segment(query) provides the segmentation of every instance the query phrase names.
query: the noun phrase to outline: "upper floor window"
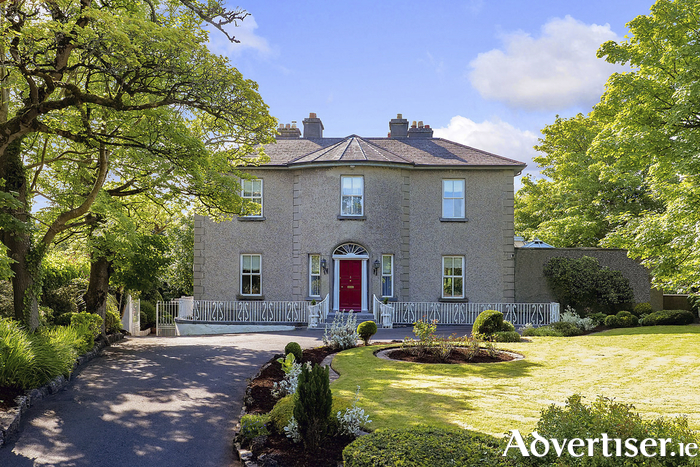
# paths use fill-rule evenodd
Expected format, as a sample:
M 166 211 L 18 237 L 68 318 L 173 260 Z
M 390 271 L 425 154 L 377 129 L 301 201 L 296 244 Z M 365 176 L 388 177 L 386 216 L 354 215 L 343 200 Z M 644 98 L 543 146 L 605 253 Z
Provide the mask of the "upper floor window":
M 364 204 L 363 200 L 364 194 L 364 185 L 362 176 L 341 176 L 341 207 L 340 214 L 343 216 L 362 216 L 364 212 L 363 208 Z
M 464 256 L 444 256 L 442 259 L 442 263 L 443 298 L 464 298 Z
M 321 259 L 320 255 L 313 254 L 309 256 L 309 296 L 314 297 L 320 297 L 321 293 Z
M 442 190 L 442 217 L 447 219 L 454 218 L 465 218 L 465 192 L 464 187 L 465 181 L 461 179 L 446 179 L 442 181 L 443 185 Z
M 258 210 L 253 206 L 248 207 L 244 206 L 241 213 L 243 216 L 254 217 L 261 217 L 263 214 L 262 210 L 263 204 L 263 179 L 254 179 L 252 180 L 242 180 L 242 188 L 241 197 L 246 201 L 259 205 Z
M 243 254 L 241 257 L 241 295 L 261 295 L 261 254 Z

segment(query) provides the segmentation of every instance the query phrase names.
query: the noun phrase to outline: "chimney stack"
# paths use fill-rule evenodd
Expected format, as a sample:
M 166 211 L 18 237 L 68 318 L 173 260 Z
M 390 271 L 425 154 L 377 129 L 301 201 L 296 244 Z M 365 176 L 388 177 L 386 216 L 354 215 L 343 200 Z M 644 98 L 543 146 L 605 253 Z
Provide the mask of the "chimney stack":
M 312 139 L 319 138 L 323 138 L 323 133 L 324 127 L 321 121 L 314 112 L 309 114 L 309 117 L 303 120 L 304 129 L 303 134 L 303 138 Z
M 290 124 L 284 124 L 280 123 L 277 130 L 278 134 L 276 137 L 277 140 L 288 139 L 298 139 L 301 135 L 301 131 L 297 128 L 295 120 Z
M 390 127 L 389 138 L 403 138 L 408 136 L 408 120 L 403 118 L 402 114 L 397 114 L 396 118 L 390 120 Z
M 411 127 L 408 131 L 408 138 L 433 138 L 433 131 L 429 125 L 424 125 L 422 120 L 417 122 L 414 121 Z

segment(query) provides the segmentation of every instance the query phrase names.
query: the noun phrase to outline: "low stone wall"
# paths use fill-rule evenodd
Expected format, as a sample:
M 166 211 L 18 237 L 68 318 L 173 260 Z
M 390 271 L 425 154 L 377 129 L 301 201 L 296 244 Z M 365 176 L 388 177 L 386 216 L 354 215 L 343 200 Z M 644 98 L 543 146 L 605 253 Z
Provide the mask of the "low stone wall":
M 579 258 L 585 256 L 596 258 L 601 266 L 620 271 L 629 280 L 634 292 L 636 303 L 649 302 L 654 310 L 660 310 L 663 306 L 662 294 L 651 287 L 649 271 L 636 261 L 628 258 L 626 250 L 620 249 L 585 248 L 515 248 L 515 301 L 519 303 L 546 302 L 555 300 L 546 283 L 543 273 L 544 264 L 553 257 Z
M 22 415 L 31 407 L 46 397 L 56 393 L 68 385 L 70 379 L 60 375 L 41 388 L 32 389 L 25 392 L 25 394 L 17 398 L 18 405 L 7 412 L 0 412 L 0 449 L 14 435 L 18 432 Z M 93 349 L 80 357 L 76 360 L 71 375 L 75 374 L 79 366 L 83 365 L 98 356 L 106 346 L 123 339 L 124 335 L 120 333 L 107 336 L 107 340 L 99 340 Z

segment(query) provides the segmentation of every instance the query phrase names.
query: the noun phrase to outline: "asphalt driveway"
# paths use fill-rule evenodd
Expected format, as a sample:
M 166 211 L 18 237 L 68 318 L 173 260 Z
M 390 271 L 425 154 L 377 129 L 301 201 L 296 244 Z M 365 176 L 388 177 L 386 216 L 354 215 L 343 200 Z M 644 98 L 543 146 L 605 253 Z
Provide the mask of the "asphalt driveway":
M 237 466 L 232 451 L 233 428 L 240 413 L 246 382 L 274 353 L 281 353 L 287 342 L 293 340 L 305 347 L 321 345 L 322 331 L 300 331 L 195 337 L 159 338 L 152 337 L 127 339 L 106 349 L 103 354 L 80 369 L 66 389 L 41 401 L 23 415 L 20 433 L 0 450 L 0 467 L 47 466 L 133 467 L 178 466 Z M 375 338 L 383 340 L 400 339 L 412 333 L 410 327 L 379 331 Z M 440 329 L 445 335 L 455 331 L 455 327 Z M 455 332 L 465 333 L 464 327 Z

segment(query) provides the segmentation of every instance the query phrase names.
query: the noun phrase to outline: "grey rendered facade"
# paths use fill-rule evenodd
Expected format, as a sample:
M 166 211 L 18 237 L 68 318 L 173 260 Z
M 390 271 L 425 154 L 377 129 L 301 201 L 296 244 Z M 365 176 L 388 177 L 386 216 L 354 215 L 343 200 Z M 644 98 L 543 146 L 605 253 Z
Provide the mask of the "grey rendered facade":
M 265 147 L 271 162 L 250 172 L 261 180 L 262 213 L 218 224 L 200 216 L 195 221 L 195 300 L 307 300 L 328 295 L 333 309 L 346 309 L 349 289 L 360 290 L 362 312 L 371 308 L 372 296 L 388 295 L 389 300 L 420 302 L 455 301 L 506 303 L 515 301 L 514 227 L 513 222 L 514 177 L 525 167 L 522 163 L 435 137 L 430 129 L 416 124 L 409 130 L 407 121 L 399 117 L 391 121 L 388 138 L 322 138 L 322 123 L 313 114 L 304 121 L 304 138 L 296 128 L 281 128 L 277 144 Z M 360 181 L 355 191 L 359 209 L 348 215 L 348 180 Z M 350 260 L 358 264 L 360 274 L 352 286 L 348 280 Z M 456 206 L 446 218 L 442 209 L 447 197 L 462 197 L 447 206 Z M 356 254 L 348 256 L 342 246 L 352 244 Z M 260 267 L 251 271 L 250 260 Z M 319 259 L 326 267 L 318 270 Z

